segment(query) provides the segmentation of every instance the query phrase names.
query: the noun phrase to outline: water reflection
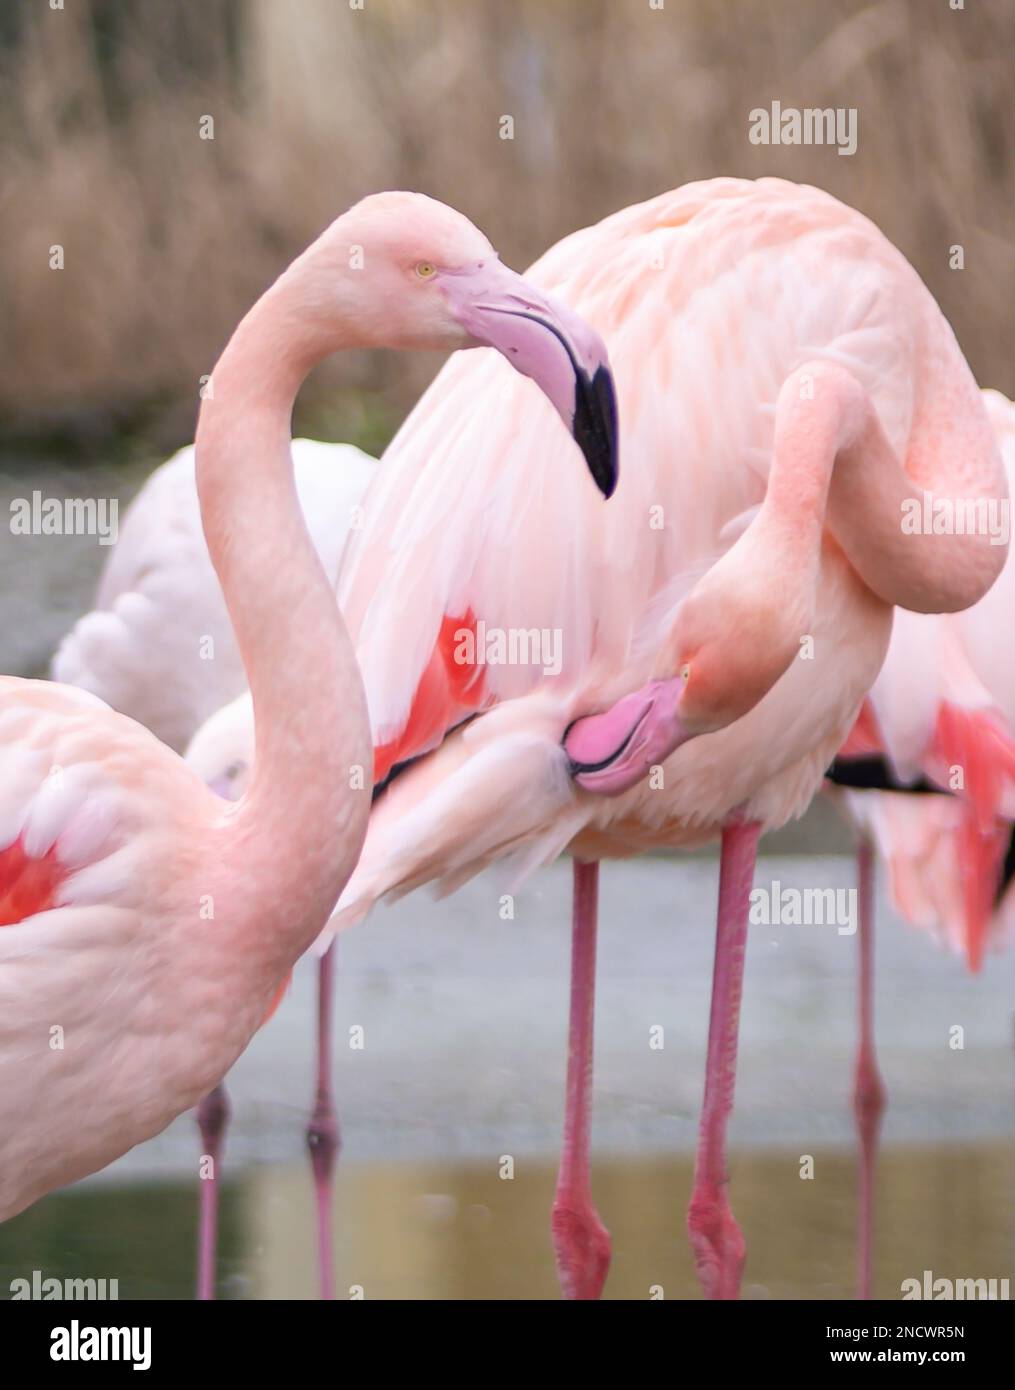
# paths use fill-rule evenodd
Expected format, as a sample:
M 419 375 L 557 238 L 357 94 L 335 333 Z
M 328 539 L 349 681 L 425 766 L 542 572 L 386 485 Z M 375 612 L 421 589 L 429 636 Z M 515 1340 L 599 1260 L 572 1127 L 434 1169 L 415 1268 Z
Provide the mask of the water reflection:
M 336 1261 L 339 1295 L 359 1285 L 367 1299 L 552 1299 L 558 1296 L 547 1231 L 555 1174 L 553 1163 L 519 1157 L 513 1181 L 499 1179 L 497 1164 L 341 1163 L 336 1200 Z M 1010 1145 L 987 1144 L 965 1147 L 892 1149 L 881 1158 L 875 1293 L 898 1299 L 902 1280 L 927 1270 L 949 1277 L 1015 1277 L 1015 1163 Z M 196 1205 L 190 1184 L 175 1182 L 119 1187 L 99 1184 L 52 1197 L 0 1228 L 0 1296 L 6 1296 L 11 1280 L 39 1269 L 47 1276 L 119 1278 L 121 1298 L 189 1298 L 192 1294 Z M 732 1155 L 735 1207 L 748 1240 L 746 1298 L 851 1298 L 855 1253 L 855 1170 L 851 1154 L 817 1150 L 813 1180 L 801 1180 L 799 1153 L 743 1152 Z M 691 1185 L 691 1159 L 664 1157 L 595 1162 L 596 1199 L 615 1242 L 606 1298 L 647 1299 L 653 1286 L 661 1286 L 667 1299 L 696 1298 L 698 1291 L 683 1227 L 683 1211 Z M 224 1184 L 220 1296 L 228 1298 L 314 1298 L 317 1290 L 309 1176 L 303 1165 L 266 1165 Z

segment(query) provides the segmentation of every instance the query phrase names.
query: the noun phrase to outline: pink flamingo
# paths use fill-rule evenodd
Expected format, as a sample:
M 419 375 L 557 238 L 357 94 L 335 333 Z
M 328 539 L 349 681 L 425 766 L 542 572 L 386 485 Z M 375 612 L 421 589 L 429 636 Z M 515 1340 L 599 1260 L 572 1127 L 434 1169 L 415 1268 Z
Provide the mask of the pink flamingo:
M 290 455 L 290 416 L 299 385 L 316 361 L 344 346 L 449 348 L 494 344 L 547 390 L 606 491 L 615 479 L 611 385 L 601 341 L 579 319 L 500 265 L 486 238 L 457 213 L 420 195 L 389 193 L 366 199 L 338 220 L 268 290 L 241 323 L 214 370 L 214 394 L 202 403 L 197 434 L 198 488 L 208 547 L 226 599 L 257 711 L 257 767 L 248 793 L 236 804 L 225 803 L 148 731 L 71 686 L 0 679 L 3 774 L 0 808 L 0 1151 L 0 1220 L 51 1190 L 95 1170 L 158 1131 L 213 1088 L 258 1028 L 294 961 L 318 934 L 356 860 L 368 817 L 369 779 L 356 791 L 369 750 L 367 715 L 352 645 L 298 508 Z
M 904 919 L 931 932 L 966 958 L 969 969 L 979 971 L 987 944 L 1001 945 L 1015 925 L 1015 857 L 1011 853 L 1015 803 L 1015 668 L 1007 645 L 997 640 L 1015 609 L 1015 569 L 1008 563 L 987 595 L 964 612 L 932 616 L 898 612 L 886 660 L 857 724 L 829 773 L 833 782 L 848 789 L 838 797 L 859 832 L 859 1038 L 853 1091 L 860 1150 L 859 1297 L 870 1298 L 872 1283 L 875 1165 L 886 1092 L 877 1062 L 874 1033 L 874 852 L 888 865 L 894 905 Z M 1010 490 L 1015 488 L 1015 406 L 996 391 L 983 391 L 983 403 L 1001 450 Z
M 197 491 L 194 447 L 188 445 L 154 471 L 129 506 L 98 584 L 95 608 L 81 617 L 61 643 L 51 665 L 54 679 L 91 691 L 114 709 L 145 725 L 163 742 L 185 754 L 186 761 L 220 796 L 237 801 L 247 787 L 253 756 L 253 726 L 249 716 L 250 744 L 223 757 L 227 738 L 222 717 L 211 714 L 246 687 L 242 658 L 205 540 Z M 348 531 L 377 463 L 354 446 L 293 439 L 291 451 L 297 495 L 313 543 L 330 583 L 334 584 Z M 200 1187 L 197 1298 L 213 1298 L 221 1163 L 229 1108 L 224 1085 L 219 1085 L 196 1107 L 204 1161 L 211 1160 Z M 332 1175 L 338 1147 L 337 1117 L 329 1083 L 328 1058 L 317 1051 L 317 1100 L 305 1133 L 313 1164 L 319 1206 L 330 1213 Z M 319 1251 L 323 1296 L 331 1297 L 332 1265 L 330 1246 Z M 333 952 L 321 961 L 322 1011 L 328 1011 Z M 318 1227 L 330 1236 L 330 1224 L 322 1215 Z
M 382 461 L 366 526 L 345 552 L 339 591 L 369 694 L 379 789 L 362 858 L 340 901 L 333 927 L 361 919 L 378 899 L 431 882 L 448 891 L 488 864 L 507 858 L 518 875 L 566 850 L 576 857 L 570 1039 L 564 1145 L 552 1226 L 559 1273 L 567 1296 L 596 1297 L 605 1278 L 610 1244 L 592 1202 L 588 1167 L 597 860 L 722 837 L 717 940 L 705 1091 L 689 1227 L 702 1286 L 709 1296 L 736 1296 L 745 1248 L 727 1199 L 726 1130 L 732 1103 L 748 897 L 759 834 L 803 812 L 850 728 L 887 650 L 894 603 L 932 612 L 973 604 L 993 583 L 1005 555 L 984 536 L 904 534 L 903 505 L 930 495 L 985 503 L 1005 496 L 1003 470 L 978 391 L 947 323 L 915 272 L 868 220 L 820 191 L 775 180 L 719 180 L 683 187 L 563 239 L 529 273 L 593 321 L 611 345 L 624 427 L 625 472 L 613 503 L 603 510 L 559 467 L 532 476 L 530 459 L 561 447 L 544 432 L 545 407 L 493 359 L 450 362 L 417 407 Z M 558 660 L 532 640 L 559 633 Z M 466 420 L 466 399 L 483 405 Z

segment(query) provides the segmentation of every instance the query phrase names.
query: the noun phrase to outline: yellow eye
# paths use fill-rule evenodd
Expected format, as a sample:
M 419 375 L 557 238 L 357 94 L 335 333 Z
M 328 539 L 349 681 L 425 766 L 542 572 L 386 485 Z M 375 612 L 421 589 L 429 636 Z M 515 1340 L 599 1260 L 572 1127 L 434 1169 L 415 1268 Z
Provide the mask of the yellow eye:
M 680 679 L 685 683 L 688 681 L 690 673 L 690 664 L 685 662 L 680 671 Z
M 417 264 L 415 268 L 415 272 L 418 277 L 422 279 L 428 279 L 433 277 L 436 273 L 436 266 L 429 262 L 424 261 Z

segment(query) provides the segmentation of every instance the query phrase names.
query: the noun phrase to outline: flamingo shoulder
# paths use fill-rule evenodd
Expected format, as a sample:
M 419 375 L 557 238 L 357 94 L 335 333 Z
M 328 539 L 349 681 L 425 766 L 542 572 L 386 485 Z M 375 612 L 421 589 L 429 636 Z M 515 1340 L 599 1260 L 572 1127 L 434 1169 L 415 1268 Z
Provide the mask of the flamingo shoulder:
M 0 928 L 11 929 L 42 913 L 65 906 L 116 902 L 137 906 L 133 898 L 143 892 L 139 871 L 160 830 L 170 833 L 181 812 L 198 809 L 203 798 L 215 801 L 181 760 L 142 727 L 112 711 L 86 692 L 49 683 L 2 678 L 0 682 Z

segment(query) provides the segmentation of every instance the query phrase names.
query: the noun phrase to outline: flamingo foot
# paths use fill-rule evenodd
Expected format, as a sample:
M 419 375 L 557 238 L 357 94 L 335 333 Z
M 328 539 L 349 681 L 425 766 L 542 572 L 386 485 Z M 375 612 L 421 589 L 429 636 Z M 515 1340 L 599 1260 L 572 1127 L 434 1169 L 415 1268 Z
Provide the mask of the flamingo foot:
M 738 1298 L 746 1253 L 745 1240 L 730 1207 L 725 1189 L 720 1190 L 709 1184 L 702 1184 L 696 1189 L 689 1206 L 687 1222 L 698 1278 L 706 1298 L 713 1300 L 734 1300 Z
M 215 1296 L 215 1283 L 219 1202 L 218 1185 L 219 1164 L 230 1113 L 228 1098 L 224 1085 L 220 1083 L 199 1103 L 196 1113 L 202 1144 L 202 1168 L 206 1159 L 211 1160 L 211 1169 L 207 1176 L 201 1173 L 196 1296 L 199 1301 L 212 1301 Z
M 591 1202 L 573 1202 L 558 1196 L 553 1205 L 551 1228 L 558 1278 L 565 1300 L 598 1300 L 601 1296 L 611 1261 L 611 1238 Z

